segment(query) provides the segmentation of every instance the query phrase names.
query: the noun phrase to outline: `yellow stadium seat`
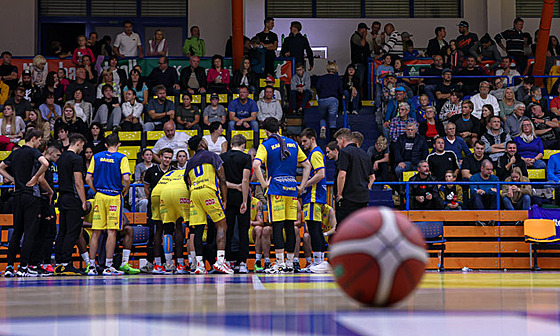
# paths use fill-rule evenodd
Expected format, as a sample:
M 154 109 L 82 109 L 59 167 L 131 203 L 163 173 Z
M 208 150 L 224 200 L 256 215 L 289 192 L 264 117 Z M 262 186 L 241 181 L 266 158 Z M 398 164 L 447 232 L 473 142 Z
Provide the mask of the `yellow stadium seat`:
M 544 154 L 543 158 L 544 160 L 548 160 L 550 157 L 551 156 L 555 154 L 560 153 L 560 150 L 544 150 Z
M 314 100 L 310 100 L 312 101 L 309 101 L 309 105 L 312 106 L 318 106 L 318 101 Z
M 134 160 L 130 160 L 129 158 L 129 164 L 130 170 L 132 175 L 134 175 L 134 174 L 136 163 L 138 161 Z M 132 181 L 134 178 L 134 176 L 132 176 L 131 179 Z
M 219 94 L 219 103 L 226 103 L 228 102 L 228 98 L 227 94 Z M 210 102 L 210 94 L 206 94 L 206 103 L 209 104 Z
M 524 221 L 524 233 L 526 242 L 549 242 L 560 241 L 560 239 L 551 239 L 556 236 L 556 229 L 555 224 L 553 220 L 545 219 L 528 219 Z
M 167 96 L 166 98 L 174 103 L 175 101 L 175 96 Z M 157 99 L 157 96 L 153 96 L 153 99 Z
M 240 95 L 235 93 L 232 95 L 232 99 L 237 99 L 239 96 Z M 254 94 L 249 94 L 248 97 L 249 98 L 253 100 L 255 99 L 254 96 Z
M 194 130 L 178 130 L 175 132 L 179 132 L 184 133 L 190 136 L 191 137 L 196 136 L 198 133 L 198 131 Z
M 148 131 L 147 134 L 147 140 L 150 141 L 156 141 L 163 137 L 165 135 L 164 131 Z
M 362 106 L 375 106 L 375 101 L 369 100 L 362 100 Z
M 139 146 L 120 146 L 119 148 L 119 152 L 125 154 L 129 160 L 136 160 L 137 156 L 137 154 L 141 151 L 141 147 Z
M 104 133 L 105 137 L 106 137 L 112 134 L 112 131 L 105 131 Z
M 259 137 L 262 141 L 262 139 L 267 139 L 267 137 L 266 133 L 264 129 L 260 129 L 259 132 Z M 282 135 L 282 131 L 280 128 L 279 133 L 281 135 Z
M 528 178 L 532 180 L 534 179 L 538 179 L 542 180 L 546 179 L 546 170 L 544 169 L 528 169 Z
M 409 179 L 417 173 L 416 171 L 404 171 L 403 174 L 403 181 L 409 181 Z
M 261 78 L 259 84 L 260 88 L 266 87 L 267 85 L 265 79 Z M 275 82 L 273 86 L 275 88 L 279 88 L 280 86 L 280 81 L 279 79 L 275 79 Z
M 208 130 L 203 130 L 203 135 L 210 135 L 210 131 Z M 226 130 L 223 130 L 222 135 L 225 136 L 226 136 Z
M 254 140 L 253 137 L 253 131 L 251 130 L 232 130 L 231 133 L 232 138 L 235 135 L 240 134 L 244 136 L 246 138 L 247 142 L 246 147 L 249 148 L 253 147 Z
M 4 160 L 5 159 L 10 155 L 11 151 L 0 151 L 0 160 Z
M 126 131 L 119 131 L 118 134 L 120 141 L 140 141 L 142 132 L 138 131 L 124 132 Z

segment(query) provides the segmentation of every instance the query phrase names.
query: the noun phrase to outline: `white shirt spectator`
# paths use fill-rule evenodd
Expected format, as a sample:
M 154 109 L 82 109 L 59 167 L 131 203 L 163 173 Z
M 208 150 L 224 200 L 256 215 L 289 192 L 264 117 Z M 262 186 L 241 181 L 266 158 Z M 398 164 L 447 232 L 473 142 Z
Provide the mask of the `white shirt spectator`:
M 474 105 L 474 109 L 472 113 L 472 115 L 479 119 L 481 118 L 483 105 L 489 104 L 493 106 L 495 116 L 499 116 L 500 109 L 498 101 L 493 95 L 488 94 L 486 98 L 484 99 L 481 97 L 479 93 L 470 98 L 470 99 Z
M 122 111 L 123 115 L 125 118 L 130 116 L 131 115 L 139 119 L 140 122 L 142 122 L 142 118 L 141 117 L 143 110 L 144 105 L 141 103 L 136 102 L 133 107 L 129 102 L 125 102 L 122 106 Z
M 123 32 L 117 35 L 113 46 L 119 48 L 119 52 L 127 57 L 138 57 L 138 46 L 142 45 L 140 38 L 138 34 L 133 32 L 129 37 L 125 32 Z
M 509 80 L 509 85 L 513 86 L 514 84 L 514 78 L 512 77 L 519 76 L 520 76 L 520 73 L 516 70 L 514 69 L 510 69 L 509 73 L 505 76 L 507 76 Z M 504 73 L 504 69 L 497 69 L 495 73 L 496 76 L 502 76 Z M 506 85 L 505 85 L 503 86 L 508 86 Z
M 282 101 L 282 97 L 280 92 L 279 91 L 275 89 L 274 91 L 273 98 L 274 99 L 279 101 L 280 102 Z M 262 89 L 259 95 L 259 100 L 264 98 L 264 91 L 266 90 Z
M 218 155 L 222 154 L 222 144 L 227 141 L 225 137 L 223 136 L 219 136 L 216 142 L 214 143 L 211 138 L 211 135 L 206 135 L 202 138 L 206 139 L 208 146 L 208 150 Z
M 267 103 L 264 99 L 260 99 L 257 103 L 259 110 L 257 114 L 257 120 L 261 122 L 267 118 L 272 117 L 280 121 L 283 113 L 282 108 L 278 100 L 274 99 Z
M 157 141 L 152 149 L 154 153 L 158 154 L 161 149 L 166 148 L 170 148 L 174 151 L 173 159 L 175 161 L 178 150 L 185 150 L 188 146 L 188 141 L 191 137 L 185 133 L 176 131 L 174 136 L 171 139 L 166 136 L 164 136 Z M 189 158 L 189 154 L 187 150 L 187 159 Z

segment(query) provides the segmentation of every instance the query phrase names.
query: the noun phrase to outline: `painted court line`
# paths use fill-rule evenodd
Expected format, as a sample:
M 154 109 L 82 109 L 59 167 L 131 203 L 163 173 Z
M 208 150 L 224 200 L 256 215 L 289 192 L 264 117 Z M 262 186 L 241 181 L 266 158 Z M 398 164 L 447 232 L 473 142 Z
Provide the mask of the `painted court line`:
M 265 286 L 262 283 L 257 275 L 253 275 L 252 277 L 253 289 L 256 290 L 266 290 Z

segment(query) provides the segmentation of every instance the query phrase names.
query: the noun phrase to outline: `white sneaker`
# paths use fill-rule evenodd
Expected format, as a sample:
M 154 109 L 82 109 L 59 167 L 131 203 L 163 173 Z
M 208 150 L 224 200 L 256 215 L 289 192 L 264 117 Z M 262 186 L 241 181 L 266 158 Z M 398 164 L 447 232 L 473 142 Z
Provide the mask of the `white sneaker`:
M 103 270 L 102 275 L 107 276 L 117 276 L 124 275 L 124 272 L 116 269 L 112 266 L 111 267 L 107 267 Z
M 239 274 L 248 274 L 249 272 L 248 270 L 245 262 L 241 262 L 243 263 L 240 263 L 239 268 Z
M 143 273 L 152 273 L 153 268 L 154 264 L 150 262 L 147 262 L 145 265 L 140 268 L 140 271 Z
M 216 261 L 214 265 L 213 264 L 213 269 L 221 273 L 226 274 L 234 274 L 234 270 L 230 268 L 228 264 L 226 262 L 222 262 Z
M 194 274 L 207 274 L 207 270 L 206 270 L 204 262 L 198 262 L 196 268 L 194 272 Z
M 328 274 L 332 273 L 332 269 L 330 265 L 327 261 L 324 261 L 319 264 L 311 267 L 310 266 L 310 271 L 311 273 L 320 274 Z
M 273 265 L 269 268 L 267 270 L 266 268 L 264 272 L 268 274 L 276 274 L 283 273 L 284 268 L 286 267 L 285 264 L 277 264 L 277 263 Z

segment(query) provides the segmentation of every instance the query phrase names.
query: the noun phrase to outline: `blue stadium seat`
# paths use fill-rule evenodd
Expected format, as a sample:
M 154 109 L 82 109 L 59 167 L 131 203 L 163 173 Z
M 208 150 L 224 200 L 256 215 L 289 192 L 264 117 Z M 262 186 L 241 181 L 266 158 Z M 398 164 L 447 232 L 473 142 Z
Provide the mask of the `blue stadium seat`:
M 440 271 L 444 271 L 444 256 L 446 239 L 444 237 L 443 222 L 415 222 L 416 226 L 420 229 L 424 237 L 428 250 L 441 250 L 441 256 L 439 261 L 438 268 Z

